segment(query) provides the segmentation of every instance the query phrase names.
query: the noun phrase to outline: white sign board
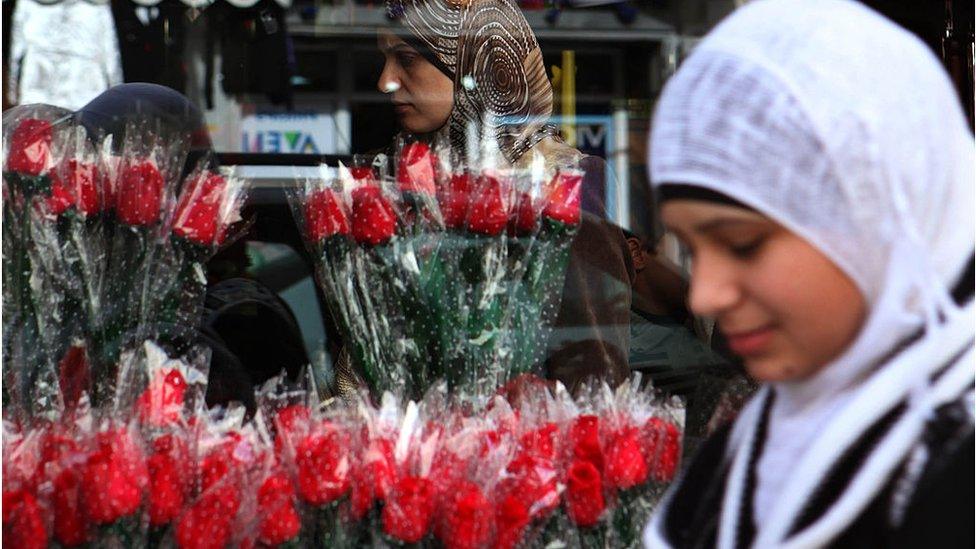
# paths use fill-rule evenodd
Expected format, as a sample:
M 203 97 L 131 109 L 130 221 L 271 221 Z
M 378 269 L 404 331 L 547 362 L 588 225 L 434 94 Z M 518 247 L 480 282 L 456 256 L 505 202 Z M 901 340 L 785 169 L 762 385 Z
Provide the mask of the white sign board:
M 241 152 L 324 154 L 334 154 L 336 150 L 336 129 L 334 117 L 328 113 L 306 112 L 274 113 L 259 113 L 244 115 L 241 125 Z

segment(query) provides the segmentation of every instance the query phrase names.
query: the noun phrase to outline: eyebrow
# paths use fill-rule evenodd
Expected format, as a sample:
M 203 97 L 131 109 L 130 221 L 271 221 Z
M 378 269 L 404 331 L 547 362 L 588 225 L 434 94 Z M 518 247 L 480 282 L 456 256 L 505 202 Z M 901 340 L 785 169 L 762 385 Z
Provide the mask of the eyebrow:
M 700 223 L 694 226 L 694 230 L 697 232 L 710 232 L 729 226 L 734 226 L 738 225 L 762 223 L 762 220 L 743 219 L 731 218 L 718 218 Z

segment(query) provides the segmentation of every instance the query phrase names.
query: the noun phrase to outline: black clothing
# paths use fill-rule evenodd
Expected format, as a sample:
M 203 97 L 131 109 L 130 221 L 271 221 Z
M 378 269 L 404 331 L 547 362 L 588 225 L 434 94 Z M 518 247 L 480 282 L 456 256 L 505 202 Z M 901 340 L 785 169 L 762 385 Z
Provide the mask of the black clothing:
M 916 446 L 870 504 L 832 543 L 831 547 L 951 548 L 972 547 L 974 543 L 974 435 L 971 399 L 964 396 L 937 409 Z M 723 495 L 729 468 L 726 456 L 731 428 L 727 425 L 708 439 L 682 477 L 663 517 L 665 535 L 672 546 L 682 548 L 714 547 L 716 543 Z M 844 490 L 866 456 L 904 410 L 902 406 L 894 409 L 863 434 L 858 444 L 848 450 L 823 481 L 819 490 L 793 527 L 795 531 L 810 524 L 825 514 Z M 764 438 L 763 427 L 770 407 L 767 401 L 754 446 L 740 522 L 743 526 L 738 534 L 738 546 L 748 546 L 753 540 L 755 529 L 751 516 L 755 466 Z M 929 456 L 920 469 L 912 462 L 915 456 L 925 456 Z M 971 397 L 972 387 L 966 393 Z
M 153 7 L 144 7 L 130 0 L 112 0 L 111 5 L 117 33 L 125 82 L 143 82 L 164 85 L 182 93 L 186 89 L 187 72 L 184 57 L 186 5 L 179 0 L 164 0 Z M 148 23 L 144 23 L 136 14 L 140 11 L 147 16 Z

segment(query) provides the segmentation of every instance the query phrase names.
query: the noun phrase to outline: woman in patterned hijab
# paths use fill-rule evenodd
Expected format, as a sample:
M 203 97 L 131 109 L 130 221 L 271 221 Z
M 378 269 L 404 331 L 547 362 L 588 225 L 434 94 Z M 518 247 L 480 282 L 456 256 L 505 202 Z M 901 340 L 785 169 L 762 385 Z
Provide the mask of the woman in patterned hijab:
M 448 139 L 453 150 L 460 155 L 464 153 L 470 124 L 474 123 L 482 138 L 495 140 L 507 161 L 517 166 L 527 150 L 541 144 L 540 152 L 551 162 L 580 160 L 580 153 L 562 142 L 555 127 L 547 122 L 552 113 L 553 92 L 544 67 L 542 52 L 531 29 L 518 7 L 508 0 L 387 0 L 388 16 L 402 26 L 403 34 L 384 33 L 378 41 L 388 59 L 378 84 L 381 91 L 391 93 L 402 127 L 412 133 L 427 134 Z M 413 64 L 409 57 L 418 54 L 437 70 Z M 424 74 L 425 69 L 437 74 Z
M 540 153 L 549 168 L 577 166 L 584 172 L 581 228 L 572 245 L 560 309 L 555 322 L 555 330 L 573 334 L 550 346 L 546 363 L 547 374 L 573 388 L 592 375 L 617 383 L 628 376 L 627 360 L 630 281 L 629 255 L 620 228 L 606 221 L 602 201 L 606 166 L 601 158 L 586 156 L 564 143 L 548 120 L 552 113 L 553 92 L 544 67 L 542 52 L 527 21 L 512 0 L 387 0 L 388 15 L 397 25 L 378 36 L 378 44 L 387 59 L 377 87 L 390 95 L 402 129 L 425 140 L 449 142 L 456 159 L 464 158 L 468 149 L 467 137 L 472 127 L 480 140 L 494 141 L 503 157 L 515 167 L 526 168 L 534 153 Z

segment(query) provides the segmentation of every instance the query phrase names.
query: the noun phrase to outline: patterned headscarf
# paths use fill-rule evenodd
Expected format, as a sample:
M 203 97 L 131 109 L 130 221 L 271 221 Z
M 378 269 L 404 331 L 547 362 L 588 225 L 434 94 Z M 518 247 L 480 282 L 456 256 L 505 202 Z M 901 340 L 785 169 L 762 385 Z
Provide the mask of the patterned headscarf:
M 556 127 L 546 123 L 552 112 L 553 92 L 545 70 L 542 54 L 533 32 L 518 7 L 508 0 L 387 0 L 388 16 L 404 25 L 411 35 L 404 39 L 450 78 L 454 84 L 454 105 L 446 127 L 453 151 L 464 153 L 466 141 L 466 128 L 470 122 L 476 122 L 484 138 L 494 138 L 506 159 L 513 164 L 528 150 L 545 137 L 557 137 Z

